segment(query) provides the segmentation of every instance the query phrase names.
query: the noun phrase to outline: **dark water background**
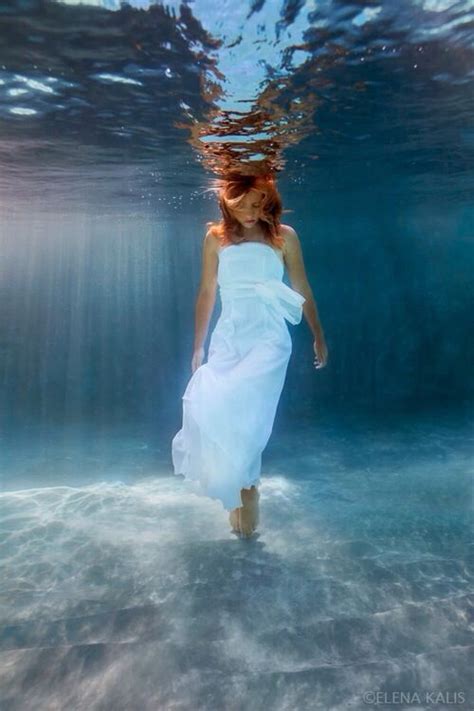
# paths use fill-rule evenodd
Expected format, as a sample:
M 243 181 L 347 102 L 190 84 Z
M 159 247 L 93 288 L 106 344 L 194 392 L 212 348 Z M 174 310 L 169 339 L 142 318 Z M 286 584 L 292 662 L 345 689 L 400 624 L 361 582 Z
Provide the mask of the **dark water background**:
M 472 296 L 474 204 L 474 3 L 439 0 L 214 3 L 197 1 L 163 4 L 0 2 L 0 517 L 2 577 L 0 588 L 0 703 L 1 709 L 356 709 L 371 708 L 363 693 L 382 691 L 377 708 L 474 708 L 472 681 L 472 419 L 473 381 Z M 311 333 L 305 323 L 291 328 L 293 352 L 273 434 L 264 456 L 260 533 L 251 543 L 234 539 L 219 504 L 185 496 L 171 472 L 170 439 L 180 426 L 182 394 L 191 371 L 195 300 L 206 221 L 219 217 L 215 196 L 208 189 L 213 166 L 231 153 L 253 162 L 263 157 L 277 165 L 285 222 L 297 230 L 329 349 L 327 368 L 314 371 Z

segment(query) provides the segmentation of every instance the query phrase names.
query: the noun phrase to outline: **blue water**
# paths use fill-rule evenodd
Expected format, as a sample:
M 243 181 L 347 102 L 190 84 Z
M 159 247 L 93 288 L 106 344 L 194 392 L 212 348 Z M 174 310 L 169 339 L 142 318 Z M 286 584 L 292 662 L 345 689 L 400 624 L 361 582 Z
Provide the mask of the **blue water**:
M 0 710 L 17 711 L 303 710 L 474 709 L 473 667 L 472 470 L 473 341 L 471 334 L 474 215 L 473 3 L 438 0 L 212 3 L 127 4 L 28 3 L 0 4 Z M 190 494 L 171 470 L 170 443 L 181 422 L 181 397 L 191 373 L 194 315 L 206 221 L 220 217 L 209 183 L 222 160 L 265 161 L 276 170 L 285 210 L 283 221 L 297 230 L 329 350 L 328 366 L 314 371 L 311 333 L 305 323 L 290 328 L 293 350 L 273 432 L 263 456 L 259 528 L 250 541 L 234 536 L 220 503 Z

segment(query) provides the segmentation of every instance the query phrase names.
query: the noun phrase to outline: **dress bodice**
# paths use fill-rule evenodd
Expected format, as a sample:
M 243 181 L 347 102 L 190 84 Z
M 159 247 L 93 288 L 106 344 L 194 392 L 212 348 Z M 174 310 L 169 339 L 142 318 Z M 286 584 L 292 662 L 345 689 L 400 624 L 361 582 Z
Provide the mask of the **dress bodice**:
M 243 242 L 219 249 L 218 286 L 226 286 L 238 282 L 253 282 L 268 278 L 282 279 L 284 267 L 274 248 L 267 244 L 260 242 Z
M 283 282 L 284 266 L 273 247 L 261 242 L 244 242 L 219 249 L 219 261 L 217 279 L 221 299 L 223 304 L 235 298 L 242 297 L 259 297 L 293 324 L 300 323 L 302 316 L 302 305 L 305 299 L 302 295 L 288 286 Z

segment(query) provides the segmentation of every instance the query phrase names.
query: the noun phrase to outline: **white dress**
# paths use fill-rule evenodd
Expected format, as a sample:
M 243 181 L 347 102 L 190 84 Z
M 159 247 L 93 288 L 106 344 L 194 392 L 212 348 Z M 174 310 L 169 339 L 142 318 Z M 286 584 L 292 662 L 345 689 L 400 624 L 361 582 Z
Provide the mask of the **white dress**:
M 301 322 L 304 297 L 283 282 L 284 266 L 275 249 L 267 243 L 249 241 L 220 248 L 217 280 L 221 302 L 221 312 L 210 339 L 207 360 L 192 375 L 182 396 L 183 408 L 182 427 L 172 439 L 172 457 L 174 474 L 183 476 L 190 492 L 219 500 L 228 511 L 243 505 L 239 490 L 260 484 L 261 456 L 271 434 L 277 407 L 285 379 L 288 362 L 292 351 L 292 341 L 285 319 L 294 324 Z

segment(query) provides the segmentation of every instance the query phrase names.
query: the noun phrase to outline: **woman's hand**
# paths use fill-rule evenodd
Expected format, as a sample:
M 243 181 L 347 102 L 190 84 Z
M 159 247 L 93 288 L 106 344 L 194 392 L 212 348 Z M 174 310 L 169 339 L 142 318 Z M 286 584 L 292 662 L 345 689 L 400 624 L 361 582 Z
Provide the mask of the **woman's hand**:
M 194 350 L 194 352 L 192 358 L 192 363 L 191 365 L 193 375 L 196 369 L 200 367 L 204 358 L 204 347 L 200 347 L 200 348 Z
M 325 366 L 327 362 L 328 358 L 328 352 L 324 337 L 320 336 L 315 339 L 313 344 L 314 354 L 315 352 L 314 365 L 316 369 L 321 368 Z

